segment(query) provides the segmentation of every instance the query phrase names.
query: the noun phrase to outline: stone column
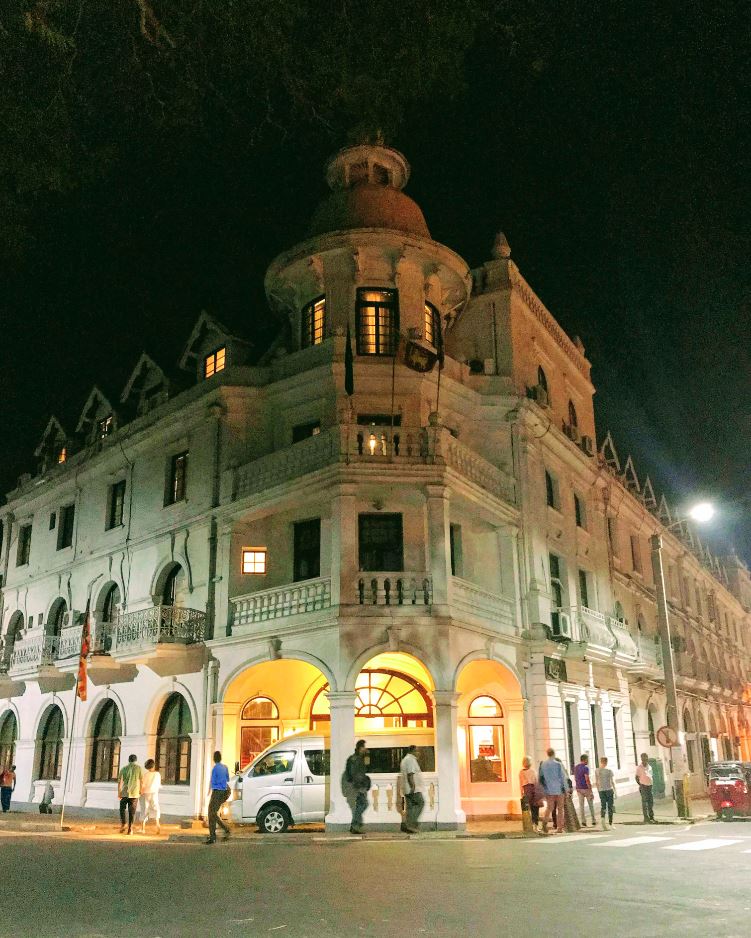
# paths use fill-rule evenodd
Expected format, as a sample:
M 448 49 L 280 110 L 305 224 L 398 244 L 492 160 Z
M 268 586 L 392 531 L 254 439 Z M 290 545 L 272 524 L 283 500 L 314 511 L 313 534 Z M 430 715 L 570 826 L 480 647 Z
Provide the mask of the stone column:
M 356 603 L 356 589 L 355 582 L 358 569 L 357 544 L 356 486 L 351 484 L 342 484 L 332 499 L 331 552 L 331 603 L 334 608 L 343 603 Z
M 426 485 L 427 499 L 428 541 L 427 550 L 428 569 L 432 578 L 433 608 L 437 615 L 447 615 L 450 601 L 450 540 L 449 489 L 442 485 Z
M 457 703 L 460 695 L 453 691 L 437 690 L 432 693 L 435 716 L 436 766 L 438 780 L 438 806 L 437 825 L 438 829 L 464 829 L 466 825 L 466 816 L 461 806 L 459 771 L 459 758 L 457 738 Z
M 354 714 L 355 692 L 329 692 L 331 722 L 330 727 L 330 775 L 329 810 L 325 820 L 326 832 L 339 832 L 349 830 L 352 818 L 351 807 L 342 791 L 341 781 L 348 756 L 354 751 Z

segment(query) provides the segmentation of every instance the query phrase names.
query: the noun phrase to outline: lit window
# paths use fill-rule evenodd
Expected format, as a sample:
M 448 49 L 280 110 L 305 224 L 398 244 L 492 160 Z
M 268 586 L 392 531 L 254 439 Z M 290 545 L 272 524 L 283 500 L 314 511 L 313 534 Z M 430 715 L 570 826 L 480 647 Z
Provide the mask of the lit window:
M 109 415 L 98 421 L 98 439 L 104 439 L 114 430 L 114 420 L 113 415 Z
M 505 727 L 503 721 L 503 711 L 500 705 L 494 698 L 487 696 L 480 696 L 471 703 L 468 712 L 468 735 L 470 778 L 471 783 L 506 782 Z
M 301 319 L 301 347 L 304 348 L 320 344 L 324 339 L 326 303 L 325 297 L 322 296 L 306 305 L 302 310 Z
M 396 290 L 380 290 L 358 289 L 356 313 L 357 351 L 358 355 L 395 355 L 399 331 L 398 294 Z
M 204 360 L 204 376 L 208 379 L 225 368 L 226 360 L 226 347 L 222 347 L 206 356 Z
M 424 312 L 424 327 L 425 341 L 437 348 L 441 338 L 441 327 L 439 315 L 437 309 L 429 303 L 425 303 Z
M 251 574 L 262 575 L 266 574 L 266 564 L 267 552 L 265 547 L 247 547 L 242 549 L 242 565 L 241 570 L 242 574 Z
M 66 463 L 67 457 L 67 449 L 64 445 L 60 450 L 58 454 L 58 458 L 57 460 L 58 464 Z
M 186 451 L 171 457 L 168 463 L 168 467 L 165 491 L 165 496 L 164 505 L 174 504 L 186 498 L 186 483 L 188 459 L 188 452 Z
M 489 696 L 481 696 L 474 699 L 469 708 L 468 714 L 470 718 L 481 717 L 503 717 L 503 712 L 501 706 L 495 699 Z

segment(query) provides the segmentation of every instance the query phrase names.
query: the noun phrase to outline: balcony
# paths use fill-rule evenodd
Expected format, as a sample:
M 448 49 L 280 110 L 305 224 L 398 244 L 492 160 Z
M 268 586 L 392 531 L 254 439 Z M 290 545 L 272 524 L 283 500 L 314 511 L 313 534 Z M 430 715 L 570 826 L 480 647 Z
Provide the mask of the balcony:
M 204 643 L 206 624 L 206 615 L 204 611 L 167 605 L 159 605 L 116 616 L 108 630 L 101 630 L 98 640 L 106 649 L 108 631 L 109 635 L 109 654 L 115 659 L 132 664 L 143 664 L 162 676 L 176 673 L 200 670 L 205 656 Z
M 504 596 L 488 591 L 458 577 L 452 577 L 451 584 L 451 602 L 452 610 L 494 623 L 497 629 L 508 634 L 514 634 L 514 609 L 513 602 Z
M 280 451 L 263 456 L 235 469 L 232 482 L 233 499 L 241 499 L 334 465 L 387 466 L 431 465 L 451 469 L 465 480 L 473 483 L 500 500 L 513 503 L 515 497 L 512 477 L 453 437 L 449 431 L 441 427 L 368 427 L 357 425 L 338 425 Z
M 420 572 L 362 572 L 358 577 L 354 585 L 353 598 L 355 603 L 363 607 L 402 607 L 414 612 L 416 607 L 430 607 L 432 603 L 432 581 L 430 575 Z
M 59 637 L 41 632 L 35 632 L 15 640 L 9 662 L 8 673 L 13 679 L 31 677 L 38 674 L 41 669 L 54 667 L 58 647 Z
M 279 588 L 268 589 L 232 598 L 232 629 L 235 634 L 246 632 L 250 626 L 267 621 L 324 610 L 331 607 L 331 578 L 325 577 L 289 584 Z
M 570 641 L 568 652 L 569 656 L 586 656 L 590 659 L 613 662 L 626 665 L 633 663 L 638 657 L 637 645 L 627 626 L 621 621 L 585 606 L 562 607 L 557 610 L 558 633 L 557 637 L 568 637 Z M 561 622 L 568 620 L 569 635 L 567 636 Z
M 636 643 L 636 661 L 628 668 L 631 673 L 654 678 L 663 678 L 662 653 L 660 644 L 649 637 L 639 634 Z

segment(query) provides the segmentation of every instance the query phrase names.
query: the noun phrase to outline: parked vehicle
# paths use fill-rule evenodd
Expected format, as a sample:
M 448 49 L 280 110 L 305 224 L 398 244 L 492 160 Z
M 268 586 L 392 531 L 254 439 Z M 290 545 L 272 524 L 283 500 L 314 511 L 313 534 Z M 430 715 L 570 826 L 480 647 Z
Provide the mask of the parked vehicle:
M 330 754 L 328 737 L 314 733 L 303 733 L 284 738 L 272 744 L 235 777 L 233 784 L 233 800 L 227 803 L 229 816 L 236 824 L 256 824 L 263 833 L 282 833 L 296 823 L 323 822 L 330 804 Z M 378 776 L 396 778 L 401 760 L 410 744 L 420 746 L 418 754 L 423 771 L 430 773 L 435 769 L 435 756 L 432 730 L 406 729 L 401 731 L 364 735 L 370 751 L 368 770 L 376 786 Z
M 734 817 L 751 817 L 751 763 L 738 761 L 712 762 L 708 767 L 709 794 L 712 805 L 718 819 L 730 820 Z

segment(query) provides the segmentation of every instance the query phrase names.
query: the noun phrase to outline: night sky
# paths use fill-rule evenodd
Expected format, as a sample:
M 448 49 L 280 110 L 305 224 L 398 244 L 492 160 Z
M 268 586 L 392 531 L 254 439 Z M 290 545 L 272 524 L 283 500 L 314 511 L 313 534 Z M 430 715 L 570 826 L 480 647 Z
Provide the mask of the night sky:
M 750 23 L 733 4 L 660 4 L 660 12 L 646 13 L 646 5 L 566 3 L 511 51 L 492 35 L 476 39 L 467 58 L 464 88 L 407 105 L 400 125 L 389 139 L 413 165 L 408 192 L 422 207 L 433 237 L 455 249 L 472 267 L 488 259 L 496 230 L 505 231 L 520 270 L 569 334 L 580 334 L 593 365 L 599 441 L 610 427 L 623 462 L 632 452 L 640 478 L 649 471 L 656 489 L 670 492 L 674 501 L 705 494 L 722 508 L 721 536 L 751 560 L 749 457 L 751 450 L 751 156 Z M 198 314 L 205 307 L 262 349 L 272 335 L 261 282 L 270 259 L 303 238 L 314 206 L 324 193 L 323 164 L 330 153 L 347 142 L 342 128 L 271 126 L 253 136 L 218 113 L 211 132 L 135 133 L 117 163 L 99 178 L 33 203 L 30 245 L 0 270 L 1 345 L 0 482 L 6 492 L 21 472 L 34 470 L 33 450 L 51 412 L 71 431 L 93 383 L 115 402 L 142 349 L 171 371 Z

